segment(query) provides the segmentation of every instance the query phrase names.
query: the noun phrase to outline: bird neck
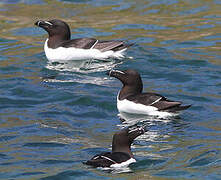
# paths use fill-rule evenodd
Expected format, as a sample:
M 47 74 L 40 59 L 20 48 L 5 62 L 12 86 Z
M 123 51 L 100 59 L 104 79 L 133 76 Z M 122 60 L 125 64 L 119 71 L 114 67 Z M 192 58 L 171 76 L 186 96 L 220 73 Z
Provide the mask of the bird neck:
M 57 36 L 56 35 L 52 36 L 49 36 L 48 41 L 48 47 L 50 48 L 54 48 L 52 49 L 59 47 L 59 45 L 60 45 L 64 42 L 68 40 L 69 40 L 71 39 L 67 36 L 59 36 L 61 35 Z
M 130 146 L 120 146 L 120 147 L 113 144 L 112 147 L 112 153 L 115 152 L 123 152 L 129 154 L 131 158 L 134 158 L 133 154 L 132 154 Z
M 119 94 L 119 100 L 122 100 L 129 96 L 134 95 L 141 93 L 142 93 L 143 87 L 143 85 L 141 84 L 139 84 L 135 86 L 123 85 L 123 86 Z

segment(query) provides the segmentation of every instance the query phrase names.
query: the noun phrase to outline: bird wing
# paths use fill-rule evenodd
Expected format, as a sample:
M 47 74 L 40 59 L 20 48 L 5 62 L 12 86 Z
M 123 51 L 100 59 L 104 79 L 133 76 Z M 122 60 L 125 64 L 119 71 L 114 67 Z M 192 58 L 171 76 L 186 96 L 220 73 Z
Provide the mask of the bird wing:
M 125 161 L 126 161 L 131 158 L 129 154 L 125 152 L 112 152 L 111 157 L 111 159 L 115 161 L 117 163 L 121 163 Z
M 180 106 L 181 104 L 181 102 L 176 101 L 172 101 L 163 96 L 159 94 L 153 93 L 142 93 L 140 94 L 127 97 L 127 100 L 130 100 L 136 103 L 145 105 L 149 106 L 153 106 L 157 108 L 159 109 L 157 110 L 166 110 L 176 106 Z
M 122 41 L 98 41 L 93 48 L 96 49 L 98 49 L 103 52 L 110 50 L 117 51 L 127 48 L 127 47 L 132 46 L 128 44 L 124 44 L 124 42 Z
M 126 99 L 134 102 L 140 104 L 147 105 L 151 105 L 158 101 L 162 99 L 165 100 L 166 100 L 166 98 L 158 94 L 152 93 L 140 93 L 142 94 L 132 95 L 127 97 Z
M 61 44 L 62 47 L 67 47 L 65 48 L 72 47 L 77 48 L 88 49 L 92 48 L 97 42 L 99 40 L 97 40 L 93 38 L 77 38 L 79 39 L 74 39 L 66 41 Z
M 115 152 L 111 153 L 109 152 L 105 152 L 107 153 L 102 153 L 98 155 L 95 155 L 92 159 L 87 161 L 85 164 L 90 165 L 94 167 L 109 167 L 113 164 L 121 163 L 125 161 L 126 161 L 131 158 L 129 154 L 122 152 Z
M 109 167 L 113 164 L 117 163 L 109 158 L 109 156 L 112 154 L 109 152 L 106 153 L 104 153 L 97 155 L 95 155 L 92 159 L 87 161 L 88 162 L 85 162 L 86 165 L 90 165 L 94 167 Z
M 60 46 L 68 48 L 68 47 L 72 47 L 86 49 L 97 49 L 103 52 L 110 50 L 116 51 L 124 49 L 132 45 L 133 44 L 124 44 L 124 42 L 122 41 L 100 41 L 96 39 L 92 38 L 77 38 L 79 39 L 74 39 L 63 42 Z

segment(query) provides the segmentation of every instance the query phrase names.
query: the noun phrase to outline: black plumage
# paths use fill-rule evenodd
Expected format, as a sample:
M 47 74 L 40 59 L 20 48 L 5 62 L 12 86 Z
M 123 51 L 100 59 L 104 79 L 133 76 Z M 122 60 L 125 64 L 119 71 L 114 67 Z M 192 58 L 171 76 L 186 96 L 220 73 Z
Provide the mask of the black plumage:
M 130 159 L 133 158 L 133 155 L 131 151 L 131 143 L 132 145 L 134 139 L 139 136 L 145 132 L 143 128 L 141 126 L 140 128 L 130 129 L 132 128 L 127 128 L 120 131 L 114 134 L 112 142 L 112 152 L 104 152 L 100 154 L 96 155 L 92 158 L 84 163 L 84 164 L 89 165 L 95 167 L 109 167 L 114 164 L 119 164 L 123 162 L 125 162 Z
M 34 24 L 42 28 L 47 31 L 49 35 L 48 46 L 50 48 L 54 49 L 60 47 L 66 47 L 64 48 L 72 47 L 86 49 L 91 49 L 91 48 L 100 50 L 101 52 L 110 51 L 108 50 L 117 51 L 124 49 L 125 49 L 132 45 L 133 44 L 127 44 L 123 41 L 113 41 L 115 40 L 107 41 L 101 41 L 94 38 L 86 38 L 70 39 L 71 37 L 71 32 L 69 27 L 67 23 L 63 21 L 56 19 L 48 21 L 39 20 Z
M 120 152 L 112 152 L 114 153 L 109 152 L 105 152 L 98 155 L 96 155 L 90 160 L 89 160 L 84 164 L 90 165 L 94 167 L 110 167 L 111 165 L 124 162 L 130 159 L 131 158 L 129 154 L 128 153 Z
M 130 69 L 122 71 L 117 70 L 113 70 L 107 73 L 107 74 L 120 80 L 123 84 L 123 86 L 119 94 L 118 99 L 121 100 L 127 99 L 128 100 L 138 104 L 142 104 L 147 106 L 151 106 L 155 107 L 160 111 L 174 112 L 184 110 L 190 107 L 192 105 L 181 106 L 182 102 L 170 100 L 160 94 L 148 92 L 146 93 L 142 93 L 143 89 L 143 85 L 142 80 L 139 73 L 137 71 Z

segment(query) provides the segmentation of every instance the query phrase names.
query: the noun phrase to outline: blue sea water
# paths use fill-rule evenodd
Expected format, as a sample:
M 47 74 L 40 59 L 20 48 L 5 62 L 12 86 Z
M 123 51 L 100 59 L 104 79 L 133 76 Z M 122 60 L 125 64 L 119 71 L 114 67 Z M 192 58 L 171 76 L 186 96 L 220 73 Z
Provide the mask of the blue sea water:
M 0 4 L 0 147 L 0 179 L 90 179 L 138 179 L 221 179 L 221 84 L 220 79 L 221 75 L 220 26 L 221 22 L 220 1 L 215 1 L 149 0 L 134 1 L 128 0 L 111 1 L 91 0 L 78 1 L 72 0 L 54 0 L 50 1 L 42 0 L 2 0 Z M 134 44 L 127 52 L 127 57 L 121 60 L 83 62 L 51 63 L 46 59 L 43 49 L 43 45 L 47 35 L 43 30 L 33 26 L 37 19 L 61 19 L 71 24 L 72 38 L 87 37 L 95 37 L 103 40 L 116 39 L 124 40 Z M 192 107 L 185 111 L 177 117 L 162 119 L 154 117 L 132 116 L 126 116 L 127 121 L 122 122 L 118 115 L 116 104 L 116 96 L 121 87 L 121 83 L 116 79 L 108 77 L 105 73 L 112 68 L 121 70 L 131 68 L 138 70 L 142 77 L 145 91 L 157 92 L 171 99 L 182 101 L 186 104 L 192 104 Z M 136 139 L 132 147 L 137 162 L 130 166 L 130 172 L 105 171 L 85 166 L 82 162 L 103 151 L 110 151 L 113 134 L 123 128 L 133 124 L 145 125 L 147 132 Z

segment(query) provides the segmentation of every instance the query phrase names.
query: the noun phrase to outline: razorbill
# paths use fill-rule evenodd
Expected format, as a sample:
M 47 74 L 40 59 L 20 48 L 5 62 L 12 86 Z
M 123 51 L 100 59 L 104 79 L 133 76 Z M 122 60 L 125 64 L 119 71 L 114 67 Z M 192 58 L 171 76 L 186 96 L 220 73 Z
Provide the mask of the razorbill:
M 131 151 L 131 143 L 132 145 L 134 139 L 142 134 L 146 133 L 145 132 L 144 128 L 140 127 L 139 128 L 135 127 L 137 128 L 129 128 L 123 129 L 120 131 L 114 134 L 112 142 L 112 152 L 106 152 L 96 155 L 89 160 L 82 163 L 95 167 L 101 167 L 105 168 L 106 167 L 115 168 L 119 168 L 126 167 L 130 164 L 136 162 L 133 155 Z
M 190 107 L 192 105 L 189 105 L 181 106 L 182 102 L 174 101 L 168 99 L 160 94 L 148 92 L 146 93 L 142 93 L 143 88 L 143 84 L 139 73 L 136 71 L 132 69 L 128 69 L 128 70 L 121 71 L 117 70 L 112 70 L 106 73 L 110 76 L 118 79 L 122 82 L 123 86 L 119 93 L 117 97 L 117 107 L 119 111 L 119 112 L 135 114 L 140 114 L 165 116 L 169 116 L 177 113 L 182 110 L 184 110 Z
M 113 41 L 115 40 L 108 41 L 104 41 L 98 40 L 94 38 L 85 38 L 71 39 L 71 33 L 68 24 L 61 20 L 53 19 L 55 20 L 46 21 L 40 20 L 34 23 L 38 26 L 42 28 L 48 32 L 49 38 L 47 38 L 44 45 L 44 49 L 46 56 L 48 60 L 53 62 L 57 61 L 80 60 L 88 60 L 92 59 L 103 60 L 110 58 L 115 58 L 119 59 L 123 58 L 125 54 L 125 50 L 133 44 L 126 44 L 122 41 Z

